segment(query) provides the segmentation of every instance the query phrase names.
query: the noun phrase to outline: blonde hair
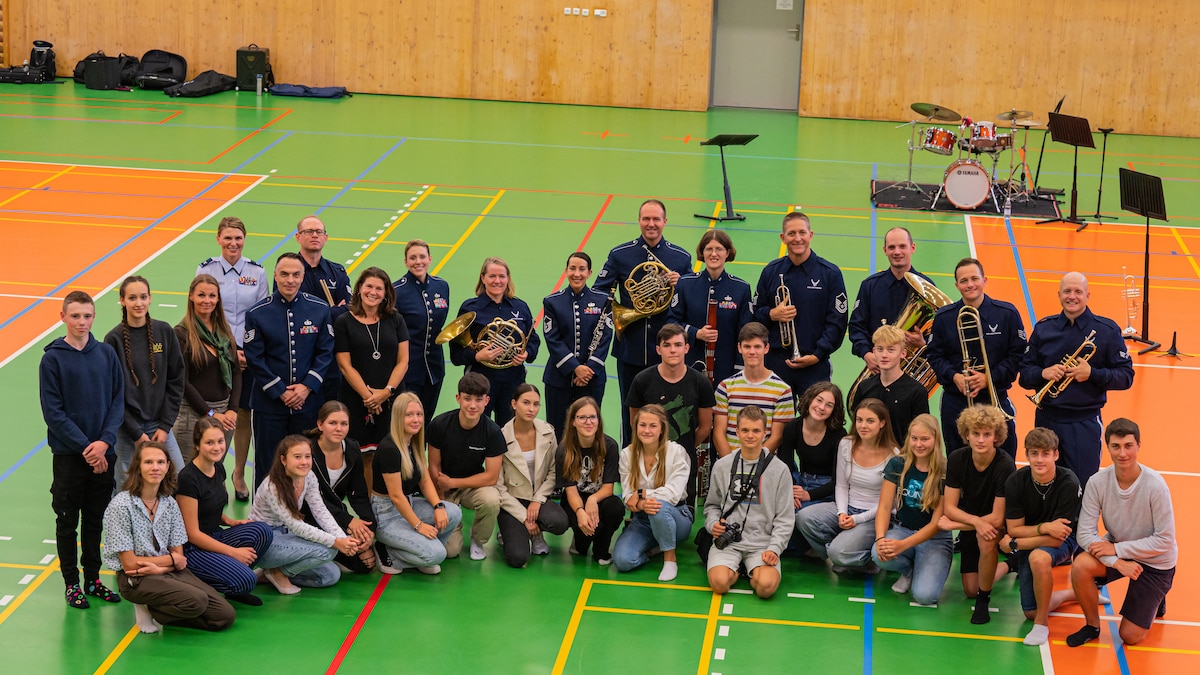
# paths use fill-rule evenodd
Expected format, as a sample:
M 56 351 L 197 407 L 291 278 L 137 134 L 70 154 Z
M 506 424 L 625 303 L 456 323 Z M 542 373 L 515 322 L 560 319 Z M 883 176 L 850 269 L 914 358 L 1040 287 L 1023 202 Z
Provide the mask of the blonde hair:
M 643 465 L 643 456 L 648 453 L 653 453 L 657 461 L 653 482 L 650 488 L 661 487 L 666 483 L 666 448 L 669 432 L 667 412 L 660 404 L 650 404 L 640 408 L 637 417 L 632 420 L 635 432 L 630 446 L 630 469 L 634 489 L 641 489 L 641 469 Z M 659 437 L 654 447 L 645 446 L 636 432 L 638 418 L 647 414 L 656 416 L 660 423 L 660 432 Z
M 1002 412 L 994 407 L 977 404 L 964 410 L 959 416 L 956 422 L 956 428 L 965 443 L 969 443 L 968 438 L 972 430 L 981 429 L 992 429 L 994 433 L 994 445 L 998 448 L 1007 440 L 1007 423 Z
M 922 492 L 921 504 L 923 512 L 932 513 L 937 507 L 942 497 L 941 485 L 945 475 L 945 451 L 939 424 L 932 415 L 925 413 L 917 416 L 910 425 L 902 450 L 904 462 L 899 478 L 898 490 L 902 490 L 904 477 L 917 460 L 911 448 L 911 430 L 919 425 L 934 437 L 934 447 L 929 456 L 929 468 Z
M 392 408 L 389 432 L 391 438 L 399 450 L 401 458 L 401 474 L 404 479 L 411 479 L 414 473 L 414 458 L 417 466 L 423 474 L 425 470 L 425 427 L 424 423 L 419 431 L 405 442 L 406 434 L 404 427 L 404 418 L 410 405 L 414 404 L 421 408 L 421 402 L 418 396 L 411 392 L 402 392 L 397 396 Z M 406 447 L 412 450 L 406 453 Z
M 876 329 L 872 336 L 873 345 L 878 346 L 902 346 L 905 342 L 905 332 L 897 326 L 892 324 L 885 324 Z
M 487 273 L 489 266 L 494 265 L 503 267 L 508 277 L 507 284 L 503 297 L 510 298 L 515 297 L 515 285 L 512 278 L 511 270 L 508 264 L 500 257 L 486 257 L 481 268 L 475 291 L 478 296 L 485 293 L 486 288 L 484 282 L 484 278 Z

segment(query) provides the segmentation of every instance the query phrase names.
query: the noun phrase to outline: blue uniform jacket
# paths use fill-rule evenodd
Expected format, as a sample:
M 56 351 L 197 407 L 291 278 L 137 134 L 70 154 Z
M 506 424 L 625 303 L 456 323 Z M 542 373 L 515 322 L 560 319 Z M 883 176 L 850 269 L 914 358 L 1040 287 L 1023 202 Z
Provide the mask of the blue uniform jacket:
M 240 348 L 245 329 L 245 316 L 250 308 L 268 296 L 271 291 L 265 270 L 261 264 L 244 256 L 231 266 L 222 256 L 208 258 L 198 266 L 196 274 L 209 274 L 218 281 L 221 300 L 225 315 L 235 340 Z
M 549 356 L 549 362 L 544 370 L 543 381 L 548 386 L 571 387 L 574 369 L 580 365 L 586 365 L 594 371 L 596 377 L 605 378 L 605 364 L 613 334 L 611 316 L 603 314 L 609 295 L 585 286 L 579 294 L 575 294 L 569 286 L 546 297 L 543 302 L 544 315 L 542 327 Z M 589 357 L 588 352 L 600 321 L 604 321 L 600 340 L 594 353 Z
M 757 286 L 754 307 L 754 318 L 769 327 L 770 335 L 770 349 L 791 357 L 791 348 L 784 349 L 780 341 L 779 324 L 770 319 L 769 312 L 775 305 L 775 297 L 780 284 L 779 277 L 782 273 L 791 294 L 791 301 L 798 311 L 795 320 L 797 345 L 802 355 L 814 355 L 821 361 L 827 361 L 843 342 L 847 326 L 848 303 L 841 269 L 820 257 L 813 251 L 802 265 L 794 265 L 787 256 L 772 261 L 763 269 Z
M 304 261 L 305 273 L 300 288 L 300 292 L 309 294 L 329 304 L 324 291 L 322 289 L 322 283 L 328 288 L 333 300 L 333 307 L 342 307 L 341 311 L 335 312 L 334 317 L 345 312 L 352 295 L 352 288 L 346 271 L 343 265 L 323 257 L 316 267 L 310 266 Z
M 396 296 L 396 309 L 402 316 L 410 334 L 409 353 L 409 366 L 403 382 L 416 385 L 433 384 L 443 381 L 445 374 L 444 347 L 435 343 L 435 338 L 444 327 L 449 313 L 450 291 L 448 283 L 439 277 L 427 274 L 424 282 L 420 281 L 409 271 L 393 284 Z
M 1027 345 L 1023 321 L 1017 309 L 1010 303 L 995 300 L 984 294 L 980 309 L 981 328 L 992 381 L 998 396 L 1003 396 L 1017 378 L 1021 359 Z M 957 327 L 957 316 L 964 303 L 961 299 L 937 311 L 925 355 L 944 390 L 943 396 L 957 397 L 965 402 L 965 398 L 953 383 L 953 376 L 963 372 L 962 352 Z
M 633 322 L 617 337 L 613 349 L 614 356 L 619 360 L 632 365 L 653 365 L 661 361 L 656 351 L 657 333 L 668 322 L 667 310 L 646 319 Z M 615 288 L 619 288 L 618 302 L 625 307 L 633 306 L 624 284 L 633 268 L 649 259 L 644 246 L 648 246 L 641 236 L 634 240 L 612 248 L 593 289 L 608 294 Z M 662 238 L 656 246 L 648 247 L 655 257 L 670 270 L 685 275 L 691 272 L 692 259 L 688 252 Z
M 1024 388 L 1036 391 L 1046 384 L 1040 373 L 1043 369 L 1060 362 L 1066 356 L 1075 352 L 1089 333 L 1095 329 L 1096 352 L 1089 362 L 1091 373 L 1086 382 L 1073 382 L 1058 398 L 1044 397 L 1041 407 L 1063 421 L 1075 421 L 1095 416 L 1107 401 L 1107 390 L 1126 390 L 1132 386 L 1135 372 L 1120 329 L 1111 319 L 1093 314 L 1088 307 L 1084 311 L 1073 323 L 1061 312 L 1038 321 L 1029 342 L 1028 348 L 1021 361 L 1019 383 Z
M 496 318 L 515 321 L 520 329 L 528 337 L 526 363 L 534 363 L 540 347 L 540 338 L 535 330 L 535 316 L 524 301 L 518 298 L 505 298 L 499 303 L 493 302 L 488 295 L 484 293 L 463 302 L 458 313 L 475 312 L 477 317 L 468 329 L 473 340 L 486 325 Z M 464 372 L 478 372 L 488 377 L 489 381 L 510 382 L 525 382 L 526 369 L 524 365 L 501 369 L 496 369 L 479 364 L 475 359 L 476 350 L 464 346 L 456 340 L 450 343 L 451 361 L 456 365 L 465 366 Z
M 875 330 L 885 323 L 894 324 L 912 293 L 911 288 L 904 278 L 897 279 L 889 268 L 868 276 L 861 284 L 849 321 L 848 332 L 853 354 L 860 359 L 873 349 L 872 337 Z M 911 267 L 911 272 L 924 279 L 934 283 L 924 274 Z
M 247 365 L 257 386 L 251 391 L 250 405 L 253 410 L 281 414 L 308 413 L 316 410 L 321 404 L 320 395 L 310 395 L 301 411 L 292 411 L 279 400 L 289 384 L 303 384 L 316 394 L 321 390 L 325 375 L 333 360 L 334 339 L 329 307 L 326 301 L 301 292 L 289 303 L 277 291 L 250 309 L 246 318 L 246 331 L 243 344 Z
M 719 333 L 715 349 L 714 381 L 718 383 L 724 379 L 734 374 L 736 366 L 742 363 L 737 350 L 739 330 L 753 319 L 750 287 L 747 282 L 725 271 L 714 281 L 706 269 L 699 272 L 685 275 L 678 281 L 668 314 L 668 321 L 684 327 L 691 345 L 686 360 L 702 370 L 704 364 L 706 343 L 697 339 L 697 331 L 707 325 L 710 298 L 717 302 L 716 327 Z

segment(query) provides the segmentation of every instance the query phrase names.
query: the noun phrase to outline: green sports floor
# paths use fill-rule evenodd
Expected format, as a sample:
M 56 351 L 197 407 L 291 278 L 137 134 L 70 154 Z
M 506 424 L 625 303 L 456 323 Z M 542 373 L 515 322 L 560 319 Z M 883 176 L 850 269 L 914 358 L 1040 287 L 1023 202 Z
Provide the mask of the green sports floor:
M 807 119 L 783 112 L 728 110 L 690 113 L 372 96 L 329 101 L 263 97 L 232 92 L 198 100 L 169 99 L 154 92 L 94 92 L 69 82 L 38 86 L 0 85 L 0 228 L 8 235 L 0 288 L 0 401 L 12 421 L 0 458 L 0 631 L 5 673 L 266 671 L 296 673 L 385 671 L 411 673 L 751 673 L 803 668 L 823 673 L 953 672 L 972 662 L 1002 672 L 1160 672 L 1196 665 L 1200 614 L 1180 601 L 1157 651 L 1134 652 L 1105 643 L 1069 652 L 1060 643 L 1039 650 L 1019 644 L 1029 627 L 1019 612 L 1014 574 L 998 583 L 992 623 L 973 627 L 954 571 L 937 608 L 914 607 L 889 590 L 894 578 L 838 578 L 820 565 L 788 559 L 777 598 L 765 602 L 740 592 L 718 599 L 705 589 L 705 574 L 690 546 L 682 550 L 680 576 L 674 584 L 657 584 L 658 564 L 623 575 L 568 555 L 569 537 L 550 537 L 552 552 L 519 571 L 506 568 L 493 541 L 486 561 L 448 560 L 441 575 L 345 576 L 337 586 L 286 597 L 262 587 L 263 608 L 239 608 L 237 624 L 221 635 L 169 628 L 157 636 L 137 634 L 128 603 L 79 611 L 65 607 L 54 555 L 49 456 L 35 392 L 40 348 L 55 335 L 58 304 L 69 289 L 81 288 L 97 296 L 97 336 L 120 319 L 113 286 L 134 271 L 151 280 L 154 318 L 178 322 L 195 265 L 218 252 L 213 236 L 220 217 L 236 214 L 250 229 L 245 253 L 261 261 L 296 247 L 291 235 L 300 216 L 319 214 L 331 235 L 324 255 L 355 270 L 372 265 L 403 275 L 403 243 L 417 236 L 431 243 L 436 273 L 450 281 L 454 308 L 472 292 L 482 258 L 496 254 L 510 261 L 518 295 L 534 307 L 560 284 L 567 253 L 586 249 L 599 269 L 610 247 L 637 236 L 637 204 L 652 196 L 668 203 L 667 238 L 691 251 L 708 224 L 692 215 L 722 211 L 720 160 L 698 141 L 719 133 L 757 133 L 758 140 L 727 155 L 736 209 L 748 219 L 727 225 L 739 253 L 729 270 L 755 284 L 762 264 L 778 256 L 781 215 L 798 206 L 813 217 L 814 251 L 842 266 L 851 295 L 865 275 L 887 264 L 879 249 L 886 229 L 907 226 L 919 245 L 914 263 L 953 296 L 952 264 L 972 252 L 1012 273 L 994 274 L 993 295 L 1042 314 L 1055 310 L 1053 292 L 1039 280 L 1087 266 L 1088 251 L 1126 253 L 1133 274 L 1142 260 L 1136 236 L 1055 250 L 1030 223 L 979 223 L 960 214 L 874 210 L 869 199 L 869 180 L 904 178 L 907 132 L 888 123 Z M 1116 167 L 1129 166 L 1163 177 L 1172 226 L 1186 233 L 1200 220 L 1200 140 L 1114 135 L 1108 145 L 1103 212 L 1118 215 Z M 1096 267 L 1093 295 L 1112 316 L 1122 312 L 1121 270 Z M 1051 143 L 1042 170 L 1042 184 L 1069 188 L 1072 155 Z M 1100 155 L 1080 154 L 1080 213 L 1094 212 Z M 949 160 L 918 152 L 915 179 L 937 183 Z M 845 345 L 834 357 L 835 380 L 846 387 L 860 367 Z M 1196 487 L 1194 460 L 1171 483 L 1177 493 Z M 619 418 L 615 377 L 603 408 L 611 429 Z M 1052 638 L 1059 642 L 1080 620 L 1052 618 Z M 1111 233 L 1140 222 L 1129 215 L 1091 230 Z M 457 369 L 453 367 L 438 410 L 450 408 Z M 1189 279 L 1165 277 L 1161 280 L 1194 291 L 1200 270 Z M 985 241 L 986 228 L 1008 235 L 1008 244 Z M 1041 133 L 1030 137 L 1030 162 L 1036 162 Z M 529 374 L 540 385 L 543 356 Z M 1172 253 L 1195 264 L 1186 246 Z M 1036 248 L 1052 249 L 1031 264 Z

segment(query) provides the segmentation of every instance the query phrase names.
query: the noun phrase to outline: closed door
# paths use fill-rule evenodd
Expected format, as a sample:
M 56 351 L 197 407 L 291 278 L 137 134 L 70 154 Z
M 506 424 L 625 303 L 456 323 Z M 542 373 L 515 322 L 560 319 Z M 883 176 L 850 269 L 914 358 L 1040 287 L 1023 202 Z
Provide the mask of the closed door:
M 712 106 L 722 106 L 791 110 L 798 110 L 803 14 L 803 0 L 716 0 Z

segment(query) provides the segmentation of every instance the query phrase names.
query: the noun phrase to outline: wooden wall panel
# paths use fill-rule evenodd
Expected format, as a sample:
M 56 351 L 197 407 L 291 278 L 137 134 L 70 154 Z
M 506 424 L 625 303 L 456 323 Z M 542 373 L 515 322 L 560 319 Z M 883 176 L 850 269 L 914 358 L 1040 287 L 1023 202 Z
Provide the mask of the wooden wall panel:
M 922 0 L 806 0 L 799 113 L 805 116 L 897 120 L 912 119 L 907 105 L 917 100 L 938 103 L 975 118 L 988 120 L 1010 107 L 1035 111 L 1042 122 L 1060 97 L 1067 95 L 1062 112 L 1087 117 L 1094 128 L 1113 127 L 1120 133 L 1200 136 L 1200 107 L 1191 102 L 1200 86 L 1200 3 L 1171 0 L 1048 0 L 1014 5 L 1010 0 L 977 0 L 961 5 L 932 5 Z
M 598 0 L 588 6 L 608 9 L 608 18 L 563 16 L 564 0 L 361 0 L 356 4 L 319 0 L 178 0 L 171 5 L 176 21 L 147 21 L 162 12 L 159 0 L 125 0 L 118 4 L 71 0 L 0 0 L 9 3 L 10 44 L 29 45 L 35 39 L 47 39 L 55 43 L 60 73 L 68 73 L 76 61 L 98 49 L 139 55 L 151 47 L 175 51 L 188 59 L 190 76 L 208 69 L 234 74 L 236 48 L 252 42 L 269 49 L 278 81 L 318 85 L 343 85 L 356 92 L 692 110 L 708 108 L 713 0 Z

